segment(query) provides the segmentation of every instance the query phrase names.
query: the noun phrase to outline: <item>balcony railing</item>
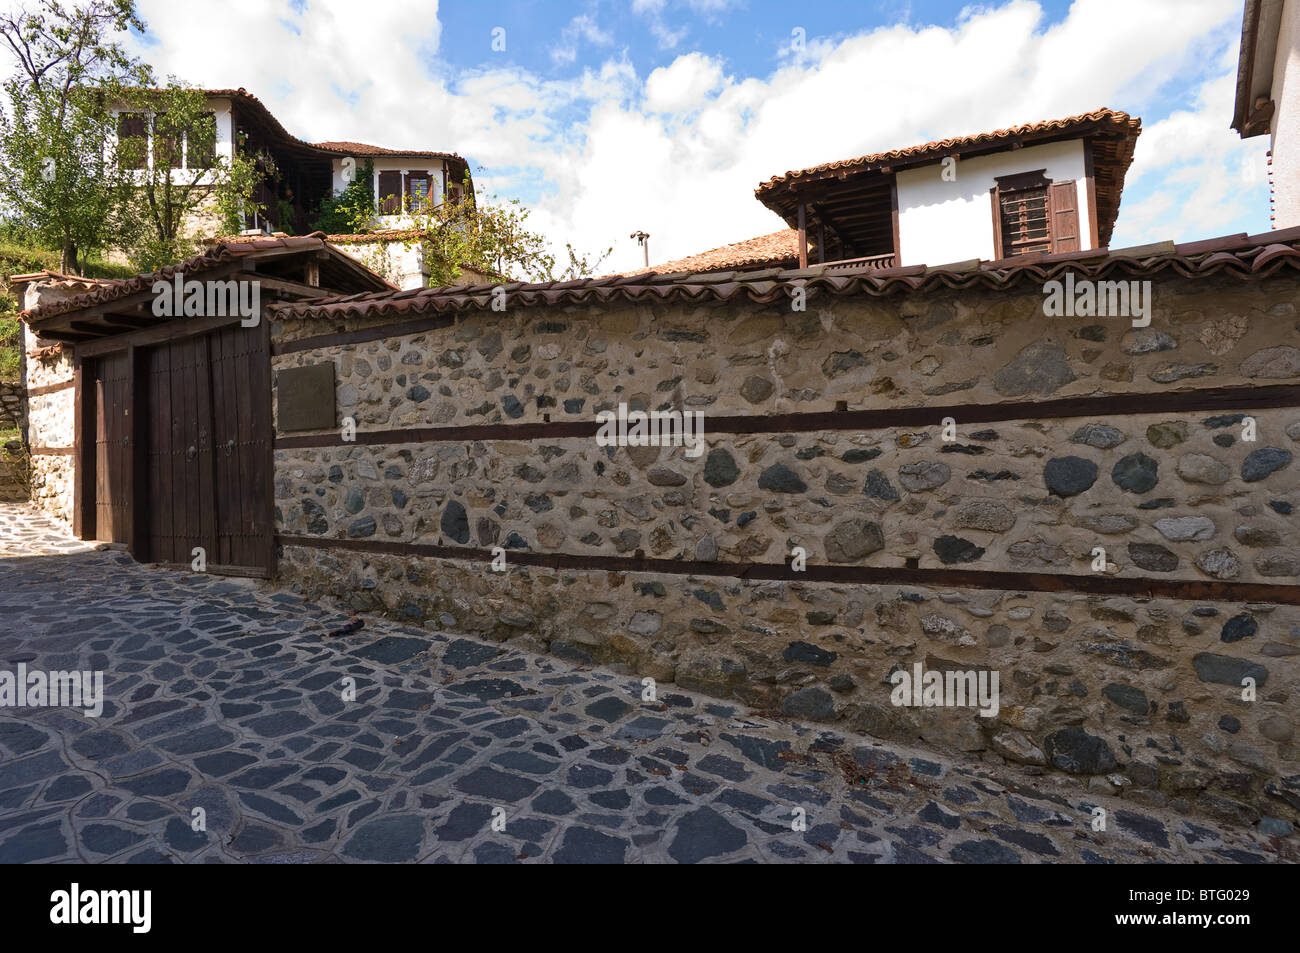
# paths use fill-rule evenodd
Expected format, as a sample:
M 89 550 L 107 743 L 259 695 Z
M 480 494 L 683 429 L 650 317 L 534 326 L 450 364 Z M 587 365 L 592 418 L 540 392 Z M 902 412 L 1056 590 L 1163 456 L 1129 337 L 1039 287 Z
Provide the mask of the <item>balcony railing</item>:
M 882 269 L 896 267 L 896 255 L 892 253 L 880 255 L 835 261 L 826 263 L 826 268 L 833 271 L 844 270 L 856 270 L 864 268 L 871 269 Z

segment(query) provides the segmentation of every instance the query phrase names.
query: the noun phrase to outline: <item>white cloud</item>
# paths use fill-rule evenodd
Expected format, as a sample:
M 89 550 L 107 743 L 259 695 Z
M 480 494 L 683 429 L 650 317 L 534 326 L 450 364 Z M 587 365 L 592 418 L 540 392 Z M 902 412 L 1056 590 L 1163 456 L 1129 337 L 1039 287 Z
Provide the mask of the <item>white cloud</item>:
M 722 82 L 722 68 L 717 62 L 699 53 L 691 53 L 677 58 L 670 66 L 658 68 L 650 73 L 645 84 L 644 106 L 650 112 L 669 113 L 693 110 L 696 106 L 704 103 L 707 95 Z
M 1048 24 L 1038 4 L 1025 0 L 969 9 L 950 27 L 894 25 L 832 38 L 810 36 L 802 56 L 774 58 L 771 74 L 758 78 L 734 75 L 725 62 L 699 52 L 687 52 L 648 74 L 638 73 L 623 51 L 562 81 L 506 66 L 451 75 L 436 57 L 440 36 L 435 7 L 412 9 L 312 0 L 300 16 L 286 0 L 232 0 L 220 16 L 203 21 L 198 43 L 193 13 L 167 0 L 140 0 L 158 45 L 144 51 L 157 66 L 205 86 L 244 86 L 261 97 L 292 133 L 310 139 L 354 139 L 392 146 L 455 150 L 487 168 L 480 181 L 506 196 L 541 185 L 532 220 L 562 248 L 566 240 L 585 250 L 617 245 L 611 268 L 636 268 L 641 252 L 626 236 L 638 228 L 651 232 L 652 260 L 666 260 L 773 230 L 782 222 L 753 198 L 754 186 L 772 175 L 826 161 L 1109 106 L 1136 114 L 1172 101 L 1182 105 L 1168 119 L 1147 124 L 1131 174 L 1114 243 L 1210 236 L 1242 213 L 1242 165 L 1263 150 L 1258 139 L 1243 143 L 1228 130 L 1240 0 L 1076 0 L 1064 21 Z M 609 27 L 578 17 L 567 26 L 577 44 L 613 48 Z M 651 25 L 683 8 L 660 0 L 634 0 L 633 11 Z M 485 31 L 483 60 L 491 64 L 490 37 Z
M 573 18 L 561 32 L 560 42 L 550 50 L 553 61 L 562 64 L 568 64 L 576 61 L 580 43 L 585 42 L 593 46 L 609 46 L 613 41 L 612 35 L 599 27 L 594 17 L 587 12 Z

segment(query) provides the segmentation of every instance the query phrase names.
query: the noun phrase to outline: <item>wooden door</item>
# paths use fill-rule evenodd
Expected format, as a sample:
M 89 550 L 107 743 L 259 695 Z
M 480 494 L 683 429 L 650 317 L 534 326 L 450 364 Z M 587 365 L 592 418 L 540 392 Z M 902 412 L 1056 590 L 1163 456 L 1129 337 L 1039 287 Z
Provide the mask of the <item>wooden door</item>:
M 93 362 L 92 378 L 96 411 L 94 472 L 95 522 L 93 539 L 117 542 L 128 542 L 130 512 L 130 489 L 127 483 L 127 463 L 131 449 L 131 421 L 128 415 L 130 374 L 127 354 L 123 352 L 102 357 Z
M 192 564 L 195 547 L 202 547 L 208 571 L 261 574 L 269 573 L 273 531 L 270 490 L 270 434 L 269 351 L 265 329 L 236 326 L 150 348 L 147 358 L 148 396 L 148 558 L 158 562 Z
M 210 355 L 211 398 L 213 426 L 215 509 L 215 547 L 209 559 L 225 567 L 270 569 L 272 542 L 270 372 L 268 338 L 264 326 L 246 328 L 236 325 L 212 333 L 206 340 Z
M 212 446 L 206 382 L 206 367 L 202 357 L 199 337 L 166 343 L 147 351 L 146 364 L 148 418 L 144 425 L 148 429 L 149 454 L 146 468 L 148 484 L 147 553 L 151 561 L 190 564 L 195 546 L 207 549 L 212 545 Z

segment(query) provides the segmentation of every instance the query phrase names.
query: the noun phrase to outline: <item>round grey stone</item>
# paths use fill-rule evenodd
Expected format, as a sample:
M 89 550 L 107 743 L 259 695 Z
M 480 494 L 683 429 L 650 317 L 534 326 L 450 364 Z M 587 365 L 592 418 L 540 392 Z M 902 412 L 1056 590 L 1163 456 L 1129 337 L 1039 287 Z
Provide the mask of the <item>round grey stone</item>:
M 1044 469 L 1044 481 L 1049 493 L 1061 497 L 1068 497 L 1080 494 L 1093 486 L 1098 476 L 1098 467 L 1093 461 L 1075 456 L 1056 457 L 1048 461 Z

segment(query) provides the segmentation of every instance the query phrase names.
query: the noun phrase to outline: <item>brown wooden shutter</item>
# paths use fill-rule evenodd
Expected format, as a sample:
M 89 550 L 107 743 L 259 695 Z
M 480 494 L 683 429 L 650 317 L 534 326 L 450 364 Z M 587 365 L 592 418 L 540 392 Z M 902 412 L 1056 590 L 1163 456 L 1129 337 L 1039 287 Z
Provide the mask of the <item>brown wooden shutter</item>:
M 190 170 L 207 169 L 213 166 L 216 160 L 216 122 L 214 113 L 203 113 L 198 117 L 194 127 L 187 132 L 187 165 Z
M 142 114 L 130 113 L 121 113 L 118 118 L 118 154 L 120 167 L 128 169 L 144 169 L 147 164 L 147 139 L 145 118 Z
M 168 117 L 165 112 L 154 117 L 153 125 L 154 129 L 154 169 L 168 168 L 177 169 L 183 168 L 182 131 L 176 127 L 175 122 Z
M 401 200 L 402 190 L 401 173 L 397 171 L 380 171 L 378 178 L 378 197 L 381 214 L 388 215 L 400 214 L 401 209 Z
M 999 260 L 1005 257 L 1002 241 L 1002 229 L 999 190 L 995 184 L 990 190 L 990 201 L 992 213 L 992 220 L 994 243 L 994 259 Z
M 1063 182 L 1053 182 L 1050 188 L 1051 238 L 1051 251 L 1056 252 L 1077 251 L 1081 249 L 1076 182 L 1072 180 Z

